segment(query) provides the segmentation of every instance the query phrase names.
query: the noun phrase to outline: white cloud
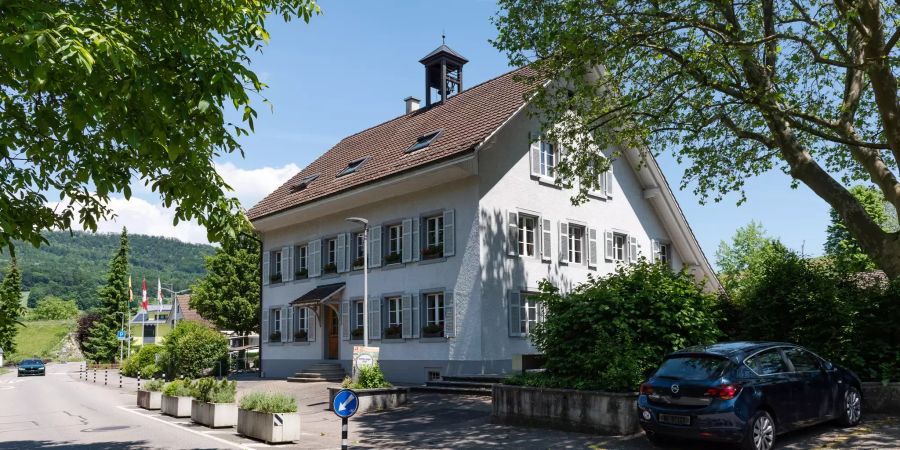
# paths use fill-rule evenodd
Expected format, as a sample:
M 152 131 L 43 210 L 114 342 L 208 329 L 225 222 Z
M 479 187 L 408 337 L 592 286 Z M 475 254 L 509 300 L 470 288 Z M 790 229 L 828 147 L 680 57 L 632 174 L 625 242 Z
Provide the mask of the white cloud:
M 98 226 L 98 232 L 104 232 L 119 233 L 123 226 L 127 227 L 129 234 L 141 234 L 176 238 L 183 241 L 197 243 L 208 243 L 205 229 L 194 221 L 186 222 L 180 222 L 177 226 L 173 226 L 174 211 L 170 208 L 165 208 L 159 205 L 153 204 L 143 199 L 133 196 L 129 201 L 121 197 L 110 197 L 109 208 L 117 215 L 113 220 L 100 222 Z
M 241 202 L 243 207 L 248 210 L 264 197 L 279 187 L 291 177 L 300 171 L 300 167 L 293 163 L 288 164 L 282 167 L 265 167 L 253 169 L 247 169 L 239 168 L 229 161 L 221 164 L 216 163 L 216 169 L 228 185 L 234 189 L 234 193 Z

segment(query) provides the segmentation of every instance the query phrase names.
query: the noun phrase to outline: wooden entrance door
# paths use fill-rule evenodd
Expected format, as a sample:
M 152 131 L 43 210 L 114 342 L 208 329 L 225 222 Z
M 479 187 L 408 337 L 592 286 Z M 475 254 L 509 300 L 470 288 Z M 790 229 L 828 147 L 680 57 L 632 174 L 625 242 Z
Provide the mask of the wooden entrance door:
M 327 330 L 326 359 L 339 359 L 340 330 L 339 316 L 333 308 L 326 306 L 325 309 L 326 314 L 325 322 Z

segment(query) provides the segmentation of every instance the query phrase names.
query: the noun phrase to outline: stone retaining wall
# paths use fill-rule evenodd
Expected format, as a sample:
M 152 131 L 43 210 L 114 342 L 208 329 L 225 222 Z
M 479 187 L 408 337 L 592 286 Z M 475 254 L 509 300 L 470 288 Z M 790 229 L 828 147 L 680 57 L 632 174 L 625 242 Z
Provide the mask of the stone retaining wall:
M 879 382 L 864 382 L 862 385 L 863 407 L 863 413 L 879 413 L 900 415 L 900 383 L 890 383 L 886 385 Z
M 356 414 L 364 413 L 368 411 L 386 410 L 394 408 L 407 403 L 411 388 L 405 387 L 391 387 L 393 388 L 370 389 L 353 389 L 359 399 L 359 406 Z M 329 394 L 329 398 L 328 409 L 331 410 L 335 396 L 343 388 L 328 388 Z
M 541 427 L 608 435 L 626 435 L 640 432 L 636 402 L 638 393 L 614 393 L 560 389 L 545 389 L 528 387 L 501 385 L 493 385 L 492 419 L 496 423 Z

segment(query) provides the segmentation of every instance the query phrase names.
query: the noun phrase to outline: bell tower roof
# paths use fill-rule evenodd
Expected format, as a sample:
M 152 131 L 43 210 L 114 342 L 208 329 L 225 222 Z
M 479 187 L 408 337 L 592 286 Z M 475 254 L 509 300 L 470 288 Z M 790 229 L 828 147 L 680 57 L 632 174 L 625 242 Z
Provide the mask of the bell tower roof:
M 427 65 L 443 57 L 453 60 L 461 65 L 470 62 L 466 58 L 446 45 L 447 44 L 443 44 L 418 61 L 425 65 Z
M 425 68 L 426 107 L 433 104 L 432 93 L 436 98 L 436 102 L 443 102 L 448 98 L 459 93 L 463 90 L 463 66 L 469 61 L 442 42 L 442 44 L 419 61 Z

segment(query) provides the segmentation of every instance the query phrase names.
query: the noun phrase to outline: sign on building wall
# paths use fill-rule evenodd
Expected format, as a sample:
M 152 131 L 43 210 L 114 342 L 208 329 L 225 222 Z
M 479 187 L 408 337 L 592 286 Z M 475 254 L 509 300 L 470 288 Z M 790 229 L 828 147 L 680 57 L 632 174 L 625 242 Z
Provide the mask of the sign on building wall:
M 354 346 L 353 351 L 353 358 L 352 377 L 354 381 L 357 381 L 358 368 L 372 366 L 378 362 L 380 348 L 376 347 L 372 347 Z

